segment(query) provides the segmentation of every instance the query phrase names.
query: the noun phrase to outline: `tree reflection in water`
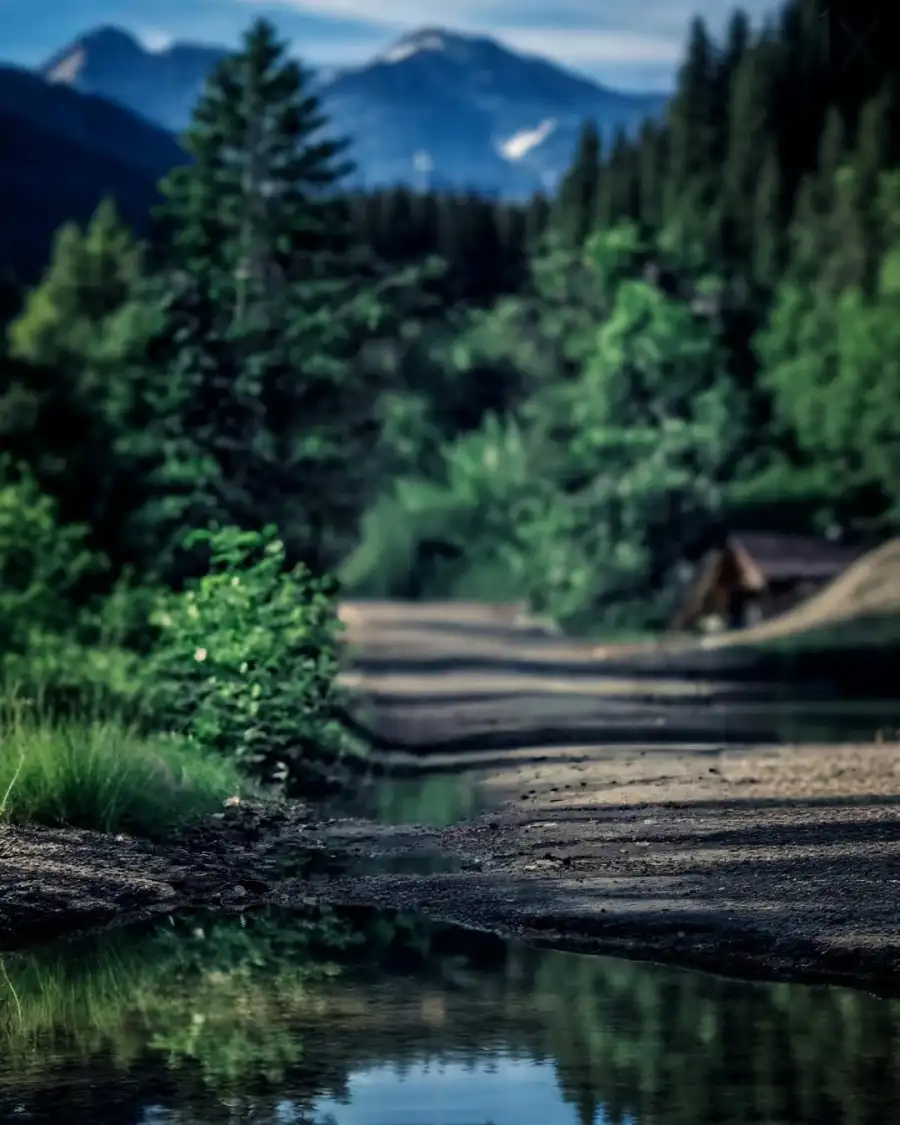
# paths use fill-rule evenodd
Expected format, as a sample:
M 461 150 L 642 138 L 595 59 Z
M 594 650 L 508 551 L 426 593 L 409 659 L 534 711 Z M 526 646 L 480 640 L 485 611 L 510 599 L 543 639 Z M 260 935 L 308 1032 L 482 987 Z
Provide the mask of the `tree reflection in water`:
M 4 959 L 0 979 L 0 1119 L 50 1123 L 222 1125 L 313 1121 L 314 1109 L 339 1106 L 352 1096 L 384 1099 L 372 1112 L 389 1115 L 404 1073 L 422 1089 L 422 1064 L 447 1064 L 447 1077 L 460 1063 L 498 1083 L 524 1067 L 551 1092 L 562 1121 L 603 1121 L 614 1125 L 861 1125 L 900 1120 L 900 1004 L 849 991 L 742 983 L 636 963 L 532 950 L 398 916 L 342 915 L 311 907 L 297 911 L 181 918 Z M 454 1093 L 454 1106 L 486 1087 L 472 1077 Z M 532 1125 L 552 1125 L 544 1103 Z M 366 1086 L 353 1080 L 368 1071 Z

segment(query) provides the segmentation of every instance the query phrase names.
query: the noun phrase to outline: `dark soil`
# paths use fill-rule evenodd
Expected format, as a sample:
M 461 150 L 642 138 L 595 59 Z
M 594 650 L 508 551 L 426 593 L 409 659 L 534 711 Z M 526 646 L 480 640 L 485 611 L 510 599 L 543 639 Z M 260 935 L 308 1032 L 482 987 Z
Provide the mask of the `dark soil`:
M 166 846 L 72 831 L 0 827 L 0 948 L 9 949 L 147 914 L 217 904 L 228 907 L 315 901 L 426 911 L 437 919 L 579 951 L 667 961 L 746 976 L 827 981 L 900 994 L 900 745 L 884 742 L 844 747 L 761 745 L 768 713 L 752 689 L 736 685 L 636 672 L 632 681 L 604 677 L 583 648 L 577 673 L 571 643 L 521 634 L 510 624 L 472 617 L 471 634 L 442 607 L 404 619 L 404 607 L 359 608 L 349 638 L 362 657 L 377 651 L 380 666 L 356 681 L 363 694 L 362 720 L 374 727 L 382 745 L 407 750 L 406 759 L 447 766 L 451 750 L 476 770 L 492 812 L 441 832 L 423 825 L 392 828 L 361 820 L 323 819 L 322 810 L 299 804 L 233 807 Z M 444 653 L 456 670 L 395 673 L 389 658 L 395 643 L 405 666 Z M 524 646 L 539 671 L 509 671 Z M 466 654 L 495 662 L 465 671 Z

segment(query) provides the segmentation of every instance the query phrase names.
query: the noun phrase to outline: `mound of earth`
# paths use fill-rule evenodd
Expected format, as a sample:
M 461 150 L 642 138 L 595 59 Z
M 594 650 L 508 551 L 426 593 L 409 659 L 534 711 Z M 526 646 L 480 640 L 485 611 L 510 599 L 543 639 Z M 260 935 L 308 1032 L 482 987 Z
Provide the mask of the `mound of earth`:
M 803 633 L 824 631 L 858 622 L 868 627 L 878 620 L 900 619 L 900 539 L 893 539 L 865 554 L 834 580 L 815 594 L 787 612 L 753 627 L 705 640 L 704 647 L 717 647 L 738 644 L 747 644 L 798 636 Z

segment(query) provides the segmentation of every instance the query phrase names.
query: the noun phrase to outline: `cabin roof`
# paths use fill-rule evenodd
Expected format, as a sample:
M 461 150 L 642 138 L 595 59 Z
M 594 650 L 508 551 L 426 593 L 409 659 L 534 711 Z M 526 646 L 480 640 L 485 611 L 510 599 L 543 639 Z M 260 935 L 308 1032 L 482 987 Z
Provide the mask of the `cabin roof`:
M 766 582 L 792 580 L 827 580 L 837 575 L 858 557 L 859 550 L 829 540 L 796 534 L 764 533 L 749 532 L 731 534 L 726 545 L 737 552 L 742 552 L 754 565 Z

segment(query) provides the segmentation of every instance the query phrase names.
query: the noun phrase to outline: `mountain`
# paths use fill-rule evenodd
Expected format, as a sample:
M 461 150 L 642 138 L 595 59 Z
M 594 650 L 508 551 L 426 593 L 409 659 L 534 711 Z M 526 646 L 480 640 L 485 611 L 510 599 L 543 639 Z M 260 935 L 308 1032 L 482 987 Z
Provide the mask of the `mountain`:
M 62 86 L 52 86 L 34 73 L 17 68 L 0 66 L 0 229 L 0 273 L 13 272 L 23 280 L 32 280 L 45 261 L 54 231 L 67 220 L 86 221 L 104 196 L 114 197 L 124 217 L 138 229 L 146 226 L 149 210 L 157 198 L 156 180 L 186 158 L 173 135 L 117 104 Z
M 649 116 L 658 115 L 666 101 L 664 95 L 619 93 L 570 72 L 545 59 L 514 53 L 490 38 L 465 35 L 438 28 L 425 28 L 405 36 L 365 65 L 319 74 L 318 89 L 335 132 L 351 137 L 360 180 L 369 186 L 400 182 L 434 186 L 470 188 L 517 197 L 554 184 L 568 167 L 583 120 L 593 119 L 608 139 L 620 125 L 631 133 Z M 180 43 L 159 52 L 148 51 L 129 33 L 117 28 L 101 28 L 85 34 L 46 63 L 39 71 L 48 82 L 113 99 L 169 130 L 184 128 L 205 75 L 226 52 L 221 48 Z
M 81 92 L 95 94 L 113 100 L 171 131 L 180 132 L 186 125 L 203 82 L 214 65 L 228 53 L 224 48 L 187 44 L 175 44 L 159 52 L 148 51 L 129 32 L 113 27 L 102 27 L 87 33 L 60 51 L 40 68 L 40 73 L 49 83 L 68 86 Z
M 553 185 L 569 165 L 582 122 L 592 118 L 609 138 L 620 125 L 633 132 L 646 117 L 657 114 L 666 100 L 658 95 L 624 95 L 568 72 L 544 59 L 514 53 L 490 38 L 461 35 L 438 28 L 426 28 L 404 37 L 367 65 L 336 74 L 322 87 L 326 107 L 336 128 L 355 139 L 353 152 L 368 183 L 427 178 L 516 195 Z

